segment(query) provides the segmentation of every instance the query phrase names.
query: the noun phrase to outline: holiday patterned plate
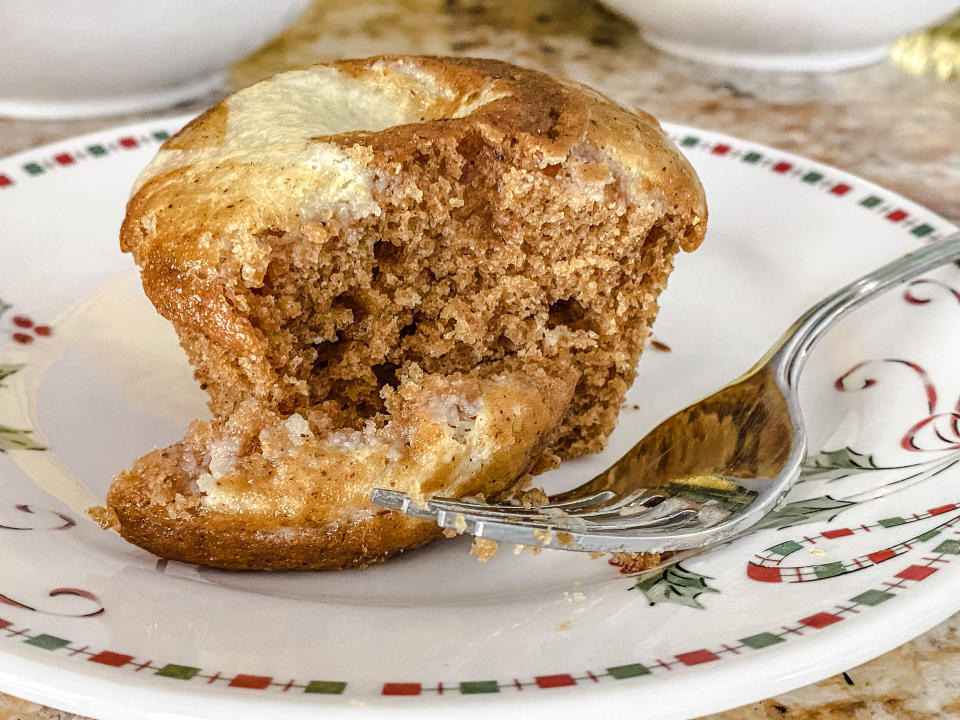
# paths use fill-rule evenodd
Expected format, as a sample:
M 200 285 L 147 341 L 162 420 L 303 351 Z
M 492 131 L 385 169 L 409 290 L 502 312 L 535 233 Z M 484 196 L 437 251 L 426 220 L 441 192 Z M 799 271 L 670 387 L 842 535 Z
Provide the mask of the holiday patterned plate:
M 814 450 L 788 503 L 749 537 L 648 575 L 625 575 L 602 559 L 559 551 L 514 555 L 508 548 L 482 566 L 469 553 L 466 537 L 442 542 L 364 572 L 265 574 L 220 572 L 159 560 L 96 526 L 83 511 L 103 500 L 112 475 L 150 447 L 175 441 L 205 406 L 173 333 L 144 299 L 131 260 L 118 251 L 117 230 L 131 181 L 183 118 L 90 135 L 0 161 L 0 690 L 99 718 L 255 717 L 380 716 L 386 708 L 399 716 L 579 715 L 642 709 L 646 718 L 680 718 L 743 704 L 826 676 L 895 647 L 960 609 L 960 392 L 960 270 L 951 265 L 856 312 L 825 339 L 808 364 L 801 392 Z M 711 208 L 709 233 L 702 250 L 679 259 L 655 332 L 608 448 L 602 455 L 567 463 L 544 480 L 557 487 L 602 469 L 659 420 L 745 370 L 804 307 L 855 276 L 951 231 L 947 222 L 914 203 L 832 168 L 732 138 L 671 125 L 669 131 L 703 178 Z

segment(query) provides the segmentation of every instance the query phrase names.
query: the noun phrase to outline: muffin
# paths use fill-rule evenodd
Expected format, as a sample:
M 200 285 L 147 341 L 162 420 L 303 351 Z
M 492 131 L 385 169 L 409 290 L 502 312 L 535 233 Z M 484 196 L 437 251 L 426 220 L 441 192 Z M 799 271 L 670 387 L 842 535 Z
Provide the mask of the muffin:
M 585 86 L 492 60 L 389 56 L 316 65 L 278 75 L 231 95 L 167 141 L 135 184 L 121 232 L 121 246 L 140 266 L 145 294 L 174 327 L 210 402 L 213 419 L 195 422 L 182 442 L 142 457 L 116 478 L 107 500 L 109 521 L 125 538 L 163 557 L 219 567 L 250 569 L 335 568 L 372 563 L 438 537 L 436 525 L 372 506 L 367 497 L 374 486 L 401 489 L 422 501 L 432 495 L 502 497 L 531 473 L 603 447 L 629 386 L 678 250 L 695 250 L 705 234 L 707 208 L 695 173 L 648 114 L 628 111 Z

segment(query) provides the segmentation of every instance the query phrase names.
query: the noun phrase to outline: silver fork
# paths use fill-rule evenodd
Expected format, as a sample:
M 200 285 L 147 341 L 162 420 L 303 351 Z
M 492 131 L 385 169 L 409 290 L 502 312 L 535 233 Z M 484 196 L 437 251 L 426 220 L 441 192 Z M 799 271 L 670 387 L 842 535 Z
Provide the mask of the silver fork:
M 433 520 L 439 525 L 497 541 L 578 551 L 641 553 L 689 550 L 717 544 L 749 529 L 774 509 L 797 479 L 806 452 L 807 440 L 797 396 L 798 377 L 812 348 L 827 331 L 852 310 L 886 290 L 960 257 L 960 233 L 894 260 L 830 295 L 801 316 L 750 371 L 731 383 L 663 421 L 606 471 L 576 488 L 550 497 L 542 507 L 524 507 L 518 502 L 490 504 L 477 501 L 433 498 L 423 507 L 401 492 L 375 488 L 370 497 L 374 503 L 415 517 Z

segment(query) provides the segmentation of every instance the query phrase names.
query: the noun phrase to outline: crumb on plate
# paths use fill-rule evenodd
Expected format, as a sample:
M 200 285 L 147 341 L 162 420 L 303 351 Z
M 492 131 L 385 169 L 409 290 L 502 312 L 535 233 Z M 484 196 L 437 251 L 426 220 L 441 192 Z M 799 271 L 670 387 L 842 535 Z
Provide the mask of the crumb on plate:
M 498 544 L 496 541 L 480 537 L 476 537 L 471 546 L 471 553 L 476 557 L 479 562 L 484 563 L 496 556 L 498 549 Z

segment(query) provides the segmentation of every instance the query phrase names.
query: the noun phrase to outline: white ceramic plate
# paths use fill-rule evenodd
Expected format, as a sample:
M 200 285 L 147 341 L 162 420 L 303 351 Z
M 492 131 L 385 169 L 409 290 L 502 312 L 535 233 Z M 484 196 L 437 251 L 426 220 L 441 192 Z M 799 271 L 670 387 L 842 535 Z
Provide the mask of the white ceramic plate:
M 117 231 L 131 180 L 183 118 L 96 134 L 0 160 L 0 296 L 5 301 L 0 320 L 0 473 L 0 689 L 97 718 L 251 717 L 380 716 L 387 708 L 398 716 L 580 716 L 641 709 L 645 718 L 680 718 L 739 705 L 813 681 L 887 651 L 960 609 L 960 443 L 957 400 L 960 395 L 960 271 L 952 265 L 857 312 L 824 341 L 807 367 L 801 393 L 816 454 L 775 526 L 645 579 L 623 575 L 604 561 L 573 553 L 502 554 L 483 566 L 468 553 L 468 539 L 447 540 L 365 572 L 298 574 L 225 573 L 158 560 L 85 519 L 84 508 L 103 500 L 112 474 L 155 444 L 173 442 L 205 407 L 172 331 L 143 298 L 132 262 L 117 248 Z M 655 330 L 661 349 L 649 348 L 606 453 L 566 464 L 546 480 L 567 483 L 604 467 L 663 417 L 745 370 L 805 306 L 855 276 L 952 230 L 943 219 L 901 197 L 829 167 L 742 141 L 682 127 L 668 128 L 704 179 L 712 213 L 704 248 L 680 259 Z

